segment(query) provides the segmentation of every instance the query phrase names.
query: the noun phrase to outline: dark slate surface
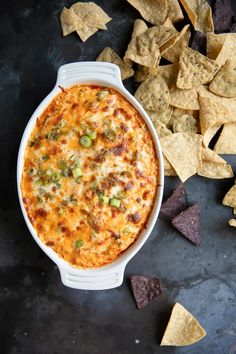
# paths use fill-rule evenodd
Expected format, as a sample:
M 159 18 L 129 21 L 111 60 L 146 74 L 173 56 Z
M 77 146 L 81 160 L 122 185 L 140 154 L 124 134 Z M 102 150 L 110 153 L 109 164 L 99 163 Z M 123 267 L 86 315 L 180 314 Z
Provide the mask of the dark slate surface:
M 48 0 L 0 1 L 0 117 L 1 121 L 0 136 L 0 328 L 0 354 L 53 354 L 93 354 L 153 354 L 165 353 L 188 354 L 236 354 L 236 230 L 227 226 L 227 221 L 231 216 L 231 209 L 221 205 L 222 198 L 233 183 L 233 179 L 224 181 L 215 181 L 194 177 L 185 183 L 189 202 L 200 201 L 202 211 L 201 227 L 202 245 L 199 249 L 183 238 L 165 221 L 159 221 L 145 246 L 128 264 L 123 285 L 115 290 L 95 292 L 78 291 L 67 288 L 61 284 L 58 269 L 40 249 L 32 239 L 23 220 L 17 200 L 15 174 L 17 152 L 23 130 L 35 108 L 54 86 L 57 70 L 62 64 L 74 61 L 93 60 L 104 46 L 111 46 L 123 55 L 132 29 L 133 20 L 139 15 L 125 0 L 97 1 L 114 20 L 108 25 L 108 31 L 99 32 L 83 45 L 75 34 L 62 38 L 58 17 L 63 7 L 71 5 L 74 1 Z M 207 337 L 194 346 L 183 348 L 163 348 L 159 345 L 172 305 L 177 301 L 181 302 L 198 318 L 208 333 Z M 137 310 L 130 291 L 128 278 L 132 273 L 161 277 L 164 293 L 162 297 L 142 310 Z M 178 182 L 176 178 L 166 178 L 165 193 L 166 198 Z M 236 157 L 226 157 L 233 167 L 236 173 Z M 125 83 L 131 89 L 131 84 Z

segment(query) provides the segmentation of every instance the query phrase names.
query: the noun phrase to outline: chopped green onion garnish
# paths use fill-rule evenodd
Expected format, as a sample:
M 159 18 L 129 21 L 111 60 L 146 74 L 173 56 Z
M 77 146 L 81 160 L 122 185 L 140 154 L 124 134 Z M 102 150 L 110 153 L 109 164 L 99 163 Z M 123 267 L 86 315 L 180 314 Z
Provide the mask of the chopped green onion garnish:
M 124 227 L 122 232 L 125 234 L 127 234 L 131 232 L 131 228 L 128 226 L 126 226 Z
M 81 248 L 84 244 L 83 240 L 78 239 L 78 240 L 75 241 L 75 247 L 77 248 Z
M 111 198 L 109 201 L 110 205 L 114 207 L 119 208 L 121 203 L 121 201 L 119 199 L 115 198 Z
M 49 159 L 49 155 L 47 154 L 42 156 L 42 160 L 46 160 L 45 161 Z
M 88 148 L 89 147 L 92 145 L 92 140 L 86 135 L 84 135 L 80 137 L 80 141 L 79 139 L 81 145 Z
M 115 141 L 116 137 L 116 134 L 114 130 L 110 129 L 106 129 L 104 132 L 104 136 L 106 140 L 111 141 Z
M 97 97 L 100 99 L 104 98 L 109 92 L 104 90 L 99 91 L 97 93 Z
M 108 197 L 104 195 L 100 195 L 99 198 L 99 202 L 102 204 L 107 204 L 109 202 L 109 198 Z
M 76 179 L 77 177 L 81 177 L 83 175 L 82 171 L 80 167 L 77 167 L 73 169 L 72 172 L 74 178 Z
M 67 164 L 66 161 L 62 160 L 61 159 L 58 163 L 58 167 L 63 170 L 63 169 L 67 168 Z
M 87 136 L 92 140 L 96 139 L 97 136 L 96 131 L 91 131 L 87 133 Z
M 33 176 L 35 171 L 34 170 L 33 168 L 30 168 L 28 172 L 29 176 Z
M 58 182 L 59 181 L 61 176 L 59 172 L 55 172 L 53 173 L 51 178 L 52 182 Z

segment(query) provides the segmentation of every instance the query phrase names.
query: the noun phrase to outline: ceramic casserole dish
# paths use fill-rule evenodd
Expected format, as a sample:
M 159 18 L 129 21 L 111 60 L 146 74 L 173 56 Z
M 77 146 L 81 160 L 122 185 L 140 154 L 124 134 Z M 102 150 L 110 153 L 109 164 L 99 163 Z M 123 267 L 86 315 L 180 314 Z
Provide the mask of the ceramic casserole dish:
M 163 162 L 160 143 L 155 129 L 150 119 L 142 107 L 138 102 L 125 88 L 122 83 L 119 67 L 113 64 L 101 62 L 79 62 L 64 65 L 59 68 L 55 87 L 36 109 L 29 121 L 25 129 L 21 142 L 18 155 L 17 168 L 17 184 L 19 199 L 23 215 L 29 230 L 32 236 L 39 246 L 58 267 L 60 272 L 62 283 L 67 286 L 75 289 L 96 290 L 103 290 L 117 287 L 121 285 L 123 281 L 125 267 L 129 261 L 139 250 L 143 245 L 149 236 L 156 222 L 160 208 L 162 199 L 164 180 Z M 31 133 L 35 126 L 37 118 L 42 114 L 50 103 L 61 91 L 60 87 L 68 88 L 77 84 L 93 84 L 113 88 L 126 98 L 142 117 L 148 128 L 153 140 L 159 166 L 159 178 L 156 196 L 152 211 L 148 219 L 147 223 L 134 243 L 125 250 L 116 260 L 109 264 L 99 268 L 93 269 L 79 269 L 74 267 L 64 260 L 51 248 L 41 241 L 36 232 L 29 219 L 23 202 L 21 188 L 21 178 L 24 165 L 24 153 Z

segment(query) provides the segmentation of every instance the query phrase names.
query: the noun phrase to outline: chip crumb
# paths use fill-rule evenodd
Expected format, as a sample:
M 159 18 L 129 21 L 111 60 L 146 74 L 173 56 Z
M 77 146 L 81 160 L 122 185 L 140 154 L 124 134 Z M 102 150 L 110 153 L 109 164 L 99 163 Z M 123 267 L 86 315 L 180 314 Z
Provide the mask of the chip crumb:
M 236 227 L 236 219 L 230 219 L 229 221 L 229 225 L 233 227 Z

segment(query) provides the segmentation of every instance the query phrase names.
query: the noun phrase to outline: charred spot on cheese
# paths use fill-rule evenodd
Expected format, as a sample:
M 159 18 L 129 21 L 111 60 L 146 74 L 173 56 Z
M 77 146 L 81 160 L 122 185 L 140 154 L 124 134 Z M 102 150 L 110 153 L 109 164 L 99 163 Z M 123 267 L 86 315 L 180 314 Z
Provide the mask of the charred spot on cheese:
M 61 88 L 61 92 L 52 101 L 47 108 L 38 118 L 27 144 L 21 181 L 23 201 L 29 220 L 35 229 L 40 239 L 60 256 L 75 267 L 87 269 L 100 267 L 113 261 L 138 238 L 141 231 L 147 222 L 156 197 L 156 191 L 159 180 L 157 158 L 152 139 L 147 127 L 139 113 L 122 95 L 111 88 L 94 85 L 77 85 L 70 88 Z

